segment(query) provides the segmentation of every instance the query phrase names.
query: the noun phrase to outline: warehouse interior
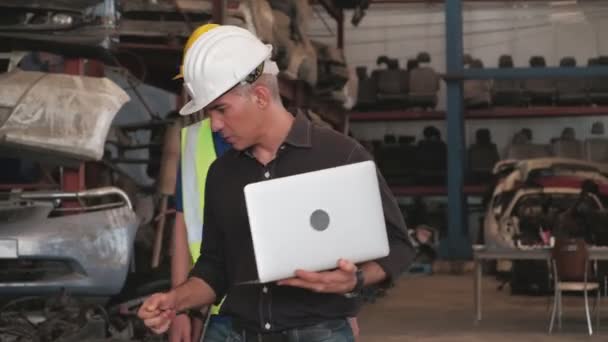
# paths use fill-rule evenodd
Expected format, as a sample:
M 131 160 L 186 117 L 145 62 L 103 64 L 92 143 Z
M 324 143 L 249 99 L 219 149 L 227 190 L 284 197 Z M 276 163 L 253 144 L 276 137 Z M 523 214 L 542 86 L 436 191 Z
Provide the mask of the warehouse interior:
M 147 297 L 176 288 L 177 219 L 189 209 L 188 186 L 196 183 L 197 196 L 204 196 L 205 182 L 186 181 L 188 172 L 207 175 L 196 158 L 184 163 L 190 141 L 186 129 L 209 120 L 205 110 L 182 116 L 179 111 L 192 97 L 177 74 L 184 73 L 186 56 L 196 29 L 209 23 L 241 27 L 272 48 L 281 102 L 292 113 L 302 113 L 311 122 L 359 144 L 367 152 L 400 209 L 414 257 L 403 261 L 403 272 L 389 287 L 373 284 L 362 288 L 356 299 L 361 310 L 348 320 L 353 341 L 542 341 L 603 340 L 608 292 L 608 42 L 608 2 L 601 0 L 5 0 L 0 3 L 0 342 L 45 341 L 207 341 L 204 332 L 180 339 L 169 331 L 156 335 L 138 315 Z M 208 320 L 212 316 L 205 306 L 189 318 Z M 188 219 L 182 228 L 191 235 Z

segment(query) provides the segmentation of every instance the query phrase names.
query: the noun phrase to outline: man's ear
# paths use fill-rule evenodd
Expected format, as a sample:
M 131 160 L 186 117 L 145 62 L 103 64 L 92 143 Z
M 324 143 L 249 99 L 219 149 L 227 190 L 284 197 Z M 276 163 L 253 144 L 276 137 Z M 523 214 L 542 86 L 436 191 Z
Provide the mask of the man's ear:
M 252 94 L 253 94 L 256 105 L 261 109 L 266 109 L 270 104 L 272 99 L 272 95 L 270 90 L 262 85 L 255 85 L 253 88 Z

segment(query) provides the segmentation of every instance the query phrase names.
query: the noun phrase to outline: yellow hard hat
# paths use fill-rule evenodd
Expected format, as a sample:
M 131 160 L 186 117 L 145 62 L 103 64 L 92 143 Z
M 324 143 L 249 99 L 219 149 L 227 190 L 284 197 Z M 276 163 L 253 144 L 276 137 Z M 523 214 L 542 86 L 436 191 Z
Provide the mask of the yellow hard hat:
M 217 24 L 204 24 L 206 25 L 199 26 L 190 36 L 186 42 L 184 46 L 183 54 L 182 59 L 182 65 L 180 65 L 180 73 L 173 77 L 173 80 L 183 78 L 183 60 L 187 52 L 196 40 L 200 37 L 205 33 L 212 29 L 221 26 Z

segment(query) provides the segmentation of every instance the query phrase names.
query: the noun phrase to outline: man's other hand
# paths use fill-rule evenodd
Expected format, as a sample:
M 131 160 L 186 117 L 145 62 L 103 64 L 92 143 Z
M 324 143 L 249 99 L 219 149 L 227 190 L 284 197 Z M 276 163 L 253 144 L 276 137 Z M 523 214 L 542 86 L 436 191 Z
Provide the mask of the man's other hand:
M 162 334 L 168 330 L 172 321 L 175 317 L 175 311 L 176 303 L 175 292 L 171 291 L 166 293 L 158 293 L 151 296 L 144 301 L 137 313 L 139 318 L 143 320 L 144 324 L 156 334 Z
M 172 321 L 170 329 L 169 342 L 191 342 L 192 329 L 191 326 L 191 321 L 189 316 L 185 314 L 180 314 L 175 317 Z
M 277 285 L 286 286 L 291 286 L 298 287 L 321 293 L 328 293 L 345 294 L 352 291 L 355 287 L 357 281 L 356 276 L 357 266 L 353 263 L 344 259 L 340 259 L 337 264 L 338 268 L 332 271 L 318 272 L 312 272 L 301 270 L 296 270 L 296 277 L 279 281 Z

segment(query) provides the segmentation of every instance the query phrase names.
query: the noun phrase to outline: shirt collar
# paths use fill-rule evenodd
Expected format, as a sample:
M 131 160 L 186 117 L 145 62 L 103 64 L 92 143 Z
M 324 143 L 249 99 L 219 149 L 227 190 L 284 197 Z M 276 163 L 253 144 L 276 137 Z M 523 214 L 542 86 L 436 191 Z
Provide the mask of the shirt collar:
M 284 144 L 290 145 L 294 147 L 305 148 L 312 148 L 311 135 L 311 126 L 312 124 L 303 111 L 297 110 L 292 126 L 286 138 L 285 139 Z M 254 158 L 253 154 L 252 147 L 251 147 L 243 151 L 244 154 L 252 158 Z
M 291 128 L 284 142 L 295 147 L 299 147 L 308 148 L 312 147 L 311 136 L 311 127 L 312 123 L 310 121 L 306 116 L 302 110 L 298 110 Z

